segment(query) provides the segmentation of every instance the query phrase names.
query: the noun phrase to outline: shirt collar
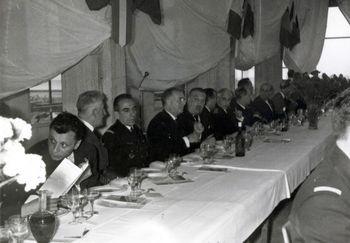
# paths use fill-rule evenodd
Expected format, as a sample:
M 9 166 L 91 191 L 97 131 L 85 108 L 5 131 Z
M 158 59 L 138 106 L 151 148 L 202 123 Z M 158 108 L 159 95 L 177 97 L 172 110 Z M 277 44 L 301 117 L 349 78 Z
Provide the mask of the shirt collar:
M 245 110 L 247 108 L 238 102 L 236 102 L 237 104 L 238 105 L 244 109 Z
M 176 117 L 172 114 L 166 110 L 165 111 L 166 113 L 170 115 L 173 120 L 176 120 Z
M 86 127 L 88 127 L 89 130 L 93 132 L 94 131 L 94 127 L 89 123 L 86 121 L 82 119 L 80 119 Z
M 210 113 L 211 111 L 208 106 L 205 105 L 205 107 Z
M 283 98 L 284 99 L 285 99 L 285 95 L 281 90 L 280 93 Z

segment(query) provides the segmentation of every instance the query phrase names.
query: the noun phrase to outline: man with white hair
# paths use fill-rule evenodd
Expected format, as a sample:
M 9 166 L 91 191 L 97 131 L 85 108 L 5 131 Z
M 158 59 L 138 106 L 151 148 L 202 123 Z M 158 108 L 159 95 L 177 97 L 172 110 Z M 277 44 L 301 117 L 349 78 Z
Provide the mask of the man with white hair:
M 97 130 L 97 128 L 100 128 L 106 125 L 106 118 L 108 117 L 108 113 L 106 109 L 106 98 L 105 94 L 99 91 L 95 90 L 91 90 L 83 93 L 79 95 L 76 105 L 78 112 L 78 116 L 84 124 L 86 128 L 86 134 L 85 138 L 81 143 L 87 143 L 91 144 L 95 146 L 98 152 L 98 164 L 97 168 L 100 175 L 100 179 L 99 179 L 102 184 L 106 184 L 109 180 L 108 178 L 107 180 L 106 169 L 109 163 L 108 160 L 108 154 L 107 150 L 103 145 L 101 141 L 101 136 Z

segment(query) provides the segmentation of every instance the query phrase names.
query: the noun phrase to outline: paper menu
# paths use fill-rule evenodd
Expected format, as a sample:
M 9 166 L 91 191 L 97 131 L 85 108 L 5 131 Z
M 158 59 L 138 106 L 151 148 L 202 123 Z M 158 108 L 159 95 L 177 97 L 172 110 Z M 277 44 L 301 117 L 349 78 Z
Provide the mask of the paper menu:
M 57 198 L 62 195 L 68 192 L 71 188 L 78 180 L 84 172 L 89 166 L 88 162 L 83 164 L 82 168 L 80 168 L 73 163 L 69 160 L 65 158 L 58 166 L 41 187 L 39 190 L 48 190 L 51 194 L 51 198 Z

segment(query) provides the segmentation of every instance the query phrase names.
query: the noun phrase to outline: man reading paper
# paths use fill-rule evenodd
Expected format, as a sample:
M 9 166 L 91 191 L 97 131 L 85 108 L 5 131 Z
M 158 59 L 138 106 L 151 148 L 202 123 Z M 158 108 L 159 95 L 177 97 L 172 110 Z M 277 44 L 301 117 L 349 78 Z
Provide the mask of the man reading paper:
M 84 144 L 84 146 L 80 146 L 82 140 L 85 134 L 85 129 L 83 123 L 74 115 L 66 112 L 62 112 L 51 122 L 50 126 L 48 139 L 35 144 L 28 152 L 41 155 L 46 165 L 46 173 L 47 179 L 65 158 L 79 166 L 82 163 L 88 161 L 91 172 L 89 177 L 80 183 L 81 188 L 84 188 L 98 185 L 97 162 L 97 151 L 92 145 Z M 14 183 L 2 190 L 3 203 L 1 206 L 1 219 L 4 220 L 9 216 L 19 213 L 22 205 L 30 193 L 34 195 L 34 191 L 26 192 L 25 193 L 23 185 Z

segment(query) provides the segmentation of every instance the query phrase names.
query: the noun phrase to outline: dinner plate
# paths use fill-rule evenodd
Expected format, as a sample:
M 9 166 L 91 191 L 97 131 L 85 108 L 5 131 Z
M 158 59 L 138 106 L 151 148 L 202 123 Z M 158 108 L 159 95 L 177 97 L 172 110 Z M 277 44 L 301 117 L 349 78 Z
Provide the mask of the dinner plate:
M 104 185 L 106 186 L 98 186 L 90 188 L 91 189 L 97 192 L 103 193 L 106 192 L 122 192 L 127 190 L 128 186 L 127 185 L 119 186 L 121 187 L 116 187 L 108 185 Z
M 158 168 L 142 168 L 141 170 L 144 172 L 148 173 L 152 173 L 159 172 L 162 170 Z

